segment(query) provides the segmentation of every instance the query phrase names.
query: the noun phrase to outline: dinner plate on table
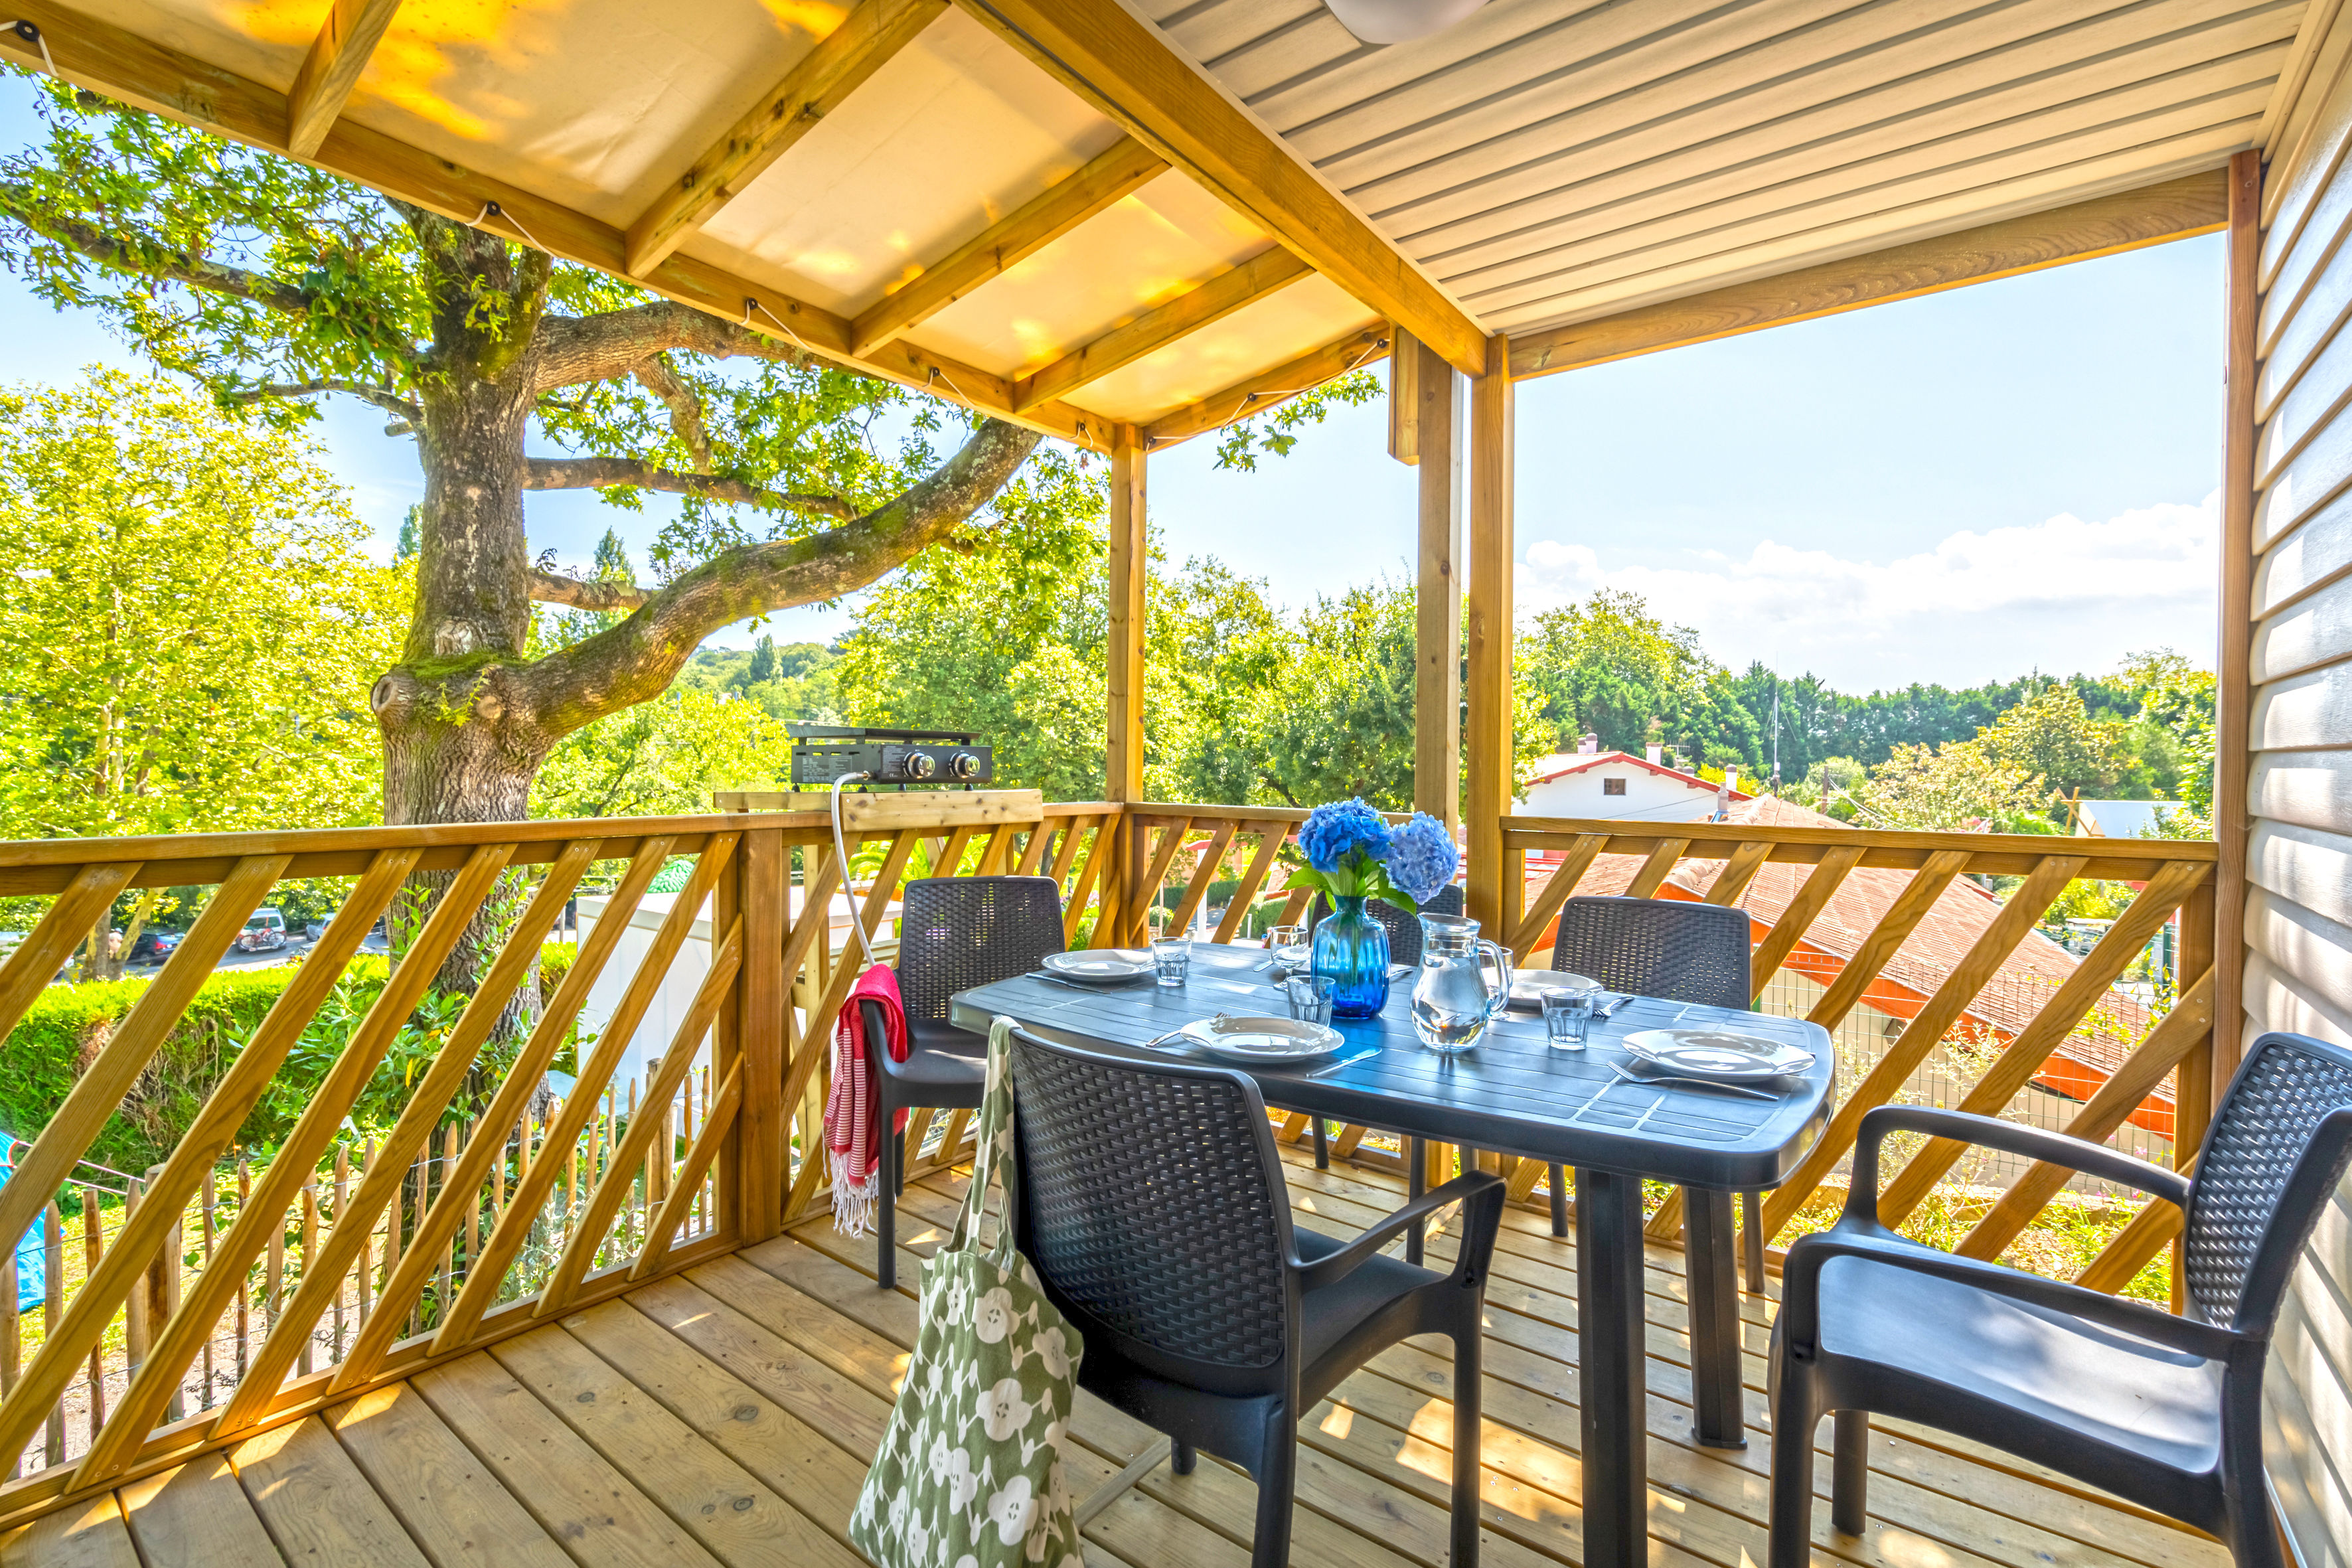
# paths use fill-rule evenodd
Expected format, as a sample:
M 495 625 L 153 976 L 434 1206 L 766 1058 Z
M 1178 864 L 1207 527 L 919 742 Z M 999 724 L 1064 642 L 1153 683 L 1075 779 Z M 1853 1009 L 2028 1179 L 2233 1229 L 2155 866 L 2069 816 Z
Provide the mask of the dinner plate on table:
M 1513 980 L 1508 1005 L 1511 1008 L 1533 1011 L 1540 1008 L 1543 996 L 1550 992 L 1581 990 L 1601 991 L 1600 982 L 1571 973 L 1549 971 L 1517 973 Z
M 1627 1036 L 1621 1044 L 1640 1063 L 1668 1074 L 1727 1082 L 1740 1082 L 1773 1079 L 1805 1070 L 1816 1060 L 1813 1052 L 1786 1042 L 1724 1028 L 1686 1027 L 1642 1030 Z
M 1108 985 L 1123 984 L 1152 974 L 1154 967 L 1149 953 L 1131 950 L 1098 949 L 1049 953 L 1041 962 L 1041 966 L 1055 976 L 1079 984 Z
M 1311 963 L 1311 948 L 1309 944 L 1300 943 L 1272 949 L 1272 959 L 1276 965 L 1286 970 L 1304 970 Z
M 1342 1045 L 1345 1037 L 1328 1026 L 1281 1017 L 1221 1016 L 1186 1025 L 1179 1033 L 1183 1040 L 1210 1055 L 1235 1063 L 1265 1065 L 1304 1061 L 1326 1056 Z

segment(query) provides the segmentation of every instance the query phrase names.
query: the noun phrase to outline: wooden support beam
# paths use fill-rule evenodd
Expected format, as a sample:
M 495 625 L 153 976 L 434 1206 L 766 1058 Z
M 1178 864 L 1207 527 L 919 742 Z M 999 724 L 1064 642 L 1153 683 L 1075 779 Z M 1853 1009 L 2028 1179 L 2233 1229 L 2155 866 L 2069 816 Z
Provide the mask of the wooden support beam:
M 1517 378 L 1546 374 L 1878 304 L 2217 231 L 2229 214 L 2221 173 L 2213 170 L 2022 217 L 2013 218 L 1569 325 L 1529 332 L 1514 339 L 1512 370 Z
M 1445 360 L 1415 340 L 1400 335 L 1391 363 L 1404 369 L 1391 382 L 1411 396 L 1410 447 L 1419 478 L 1416 612 L 1414 805 L 1454 828 L 1460 823 L 1462 574 L 1465 539 L 1462 485 L 1461 399 L 1453 368 Z
M 1368 307 L 1403 326 L 1466 374 L 1479 374 L 1485 366 L 1485 333 L 1478 324 L 1284 142 L 1275 136 L 1160 32 L 1115 0 L 963 0 L 966 8 L 1060 80 Z
M 1079 386 L 1099 379 L 1308 276 L 1312 270 L 1296 256 L 1276 245 L 1204 281 L 1133 320 L 1108 331 L 1076 349 L 1016 379 L 1013 398 L 1016 407 L 1058 398 Z
M 946 0 L 857 0 L 837 26 L 785 74 L 784 78 L 653 202 L 628 228 L 624 271 L 640 279 L 668 257 L 683 240 L 763 173 L 946 9 Z
M 300 159 L 315 153 L 340 115 L 399 5 L 401 0 L 334 0 L 288 92 L 287 151 Z
M 895 341 L 860 355 L 851 352 L 847 319 L 717 266 L 675 254 L 635 281 L 656 294 L 799 346 L 827 363 L 969 403 L 979 411 L 1105 451 L 1110 422 L 1066 405 L 1048 403 L 1015 414 L 1008 380 L 977 367 Z M 36 25 L 64 79 L 135 107 L 268 152 L 283 152 L 289 113 L 287 96 L 51 0 L 23 0 L 14 14 Z M 493 203 L 503 216 L 484 220 L 499 231 L 562 258 L 625 277 L 625 238 L 621 228 L 344 120 L 335 121 L 310 163 L 368 187 L 469 226 Z M 42 47 L 11 31 L 0 31 L 0 58 L 44 69 Z
M 1353 331 L 1302 356 L 1236 382 L 1202 399 L 1164 411 L 1142 427 L 1143 439 L 1153 447 L 1189 438 L 1240 419 L 1268 412 L 1289 398 L 1386 357 L 1391 351 L 1391 331 L 1383 325 Z
M 1133 426 L 1120 426 L 1112 444 L 1109 507 L 1109 599 L 1107 662 L 1107 738 L 1105 800 L 1123 804 L 1142 800 L 1144 642 L 1146 632 L 1145 588 L 1148 560 L 1145 448 Z
M 2255 415 L 2261 366 L 2258 355 L 2261 161 L 2258 153 L 2235 154 L 2229 166 L 2224 430 L 2212 828 L 2218 847 L 2214 889 L 2212 1104 L 2218 1104 L 2241 1059 L 2246 1028 L 2242 988 L 2245 962 L 2244 914 L 2247 899 L 2252 714 L 2252 618 L 2259 433 Z
M 1522 860 L 1520 851 L 1506 852 L 1502 827 L 1512 805 L 1516 783 L 1512 728 L 1514 401 L 1507 338 L 1498 335 L 1488 341 L 1485 371 L 1472 385 L 1470 443 L 1470 552 L 1467 604 L 1467 796 L 1465 806 L 1468 827 L 1466 912 L 1491 933 L 1505 931 L 1507 915 L 1520 902 L 1508 887 Z
M 871 353 L 1062 237 L 1166 171 L 1167 161 L 1131 137 L 1122 137 L 1115 145 L 954 249 L 935 264 L 908 277 L 854 320 L 850 344 L 856 354 Z

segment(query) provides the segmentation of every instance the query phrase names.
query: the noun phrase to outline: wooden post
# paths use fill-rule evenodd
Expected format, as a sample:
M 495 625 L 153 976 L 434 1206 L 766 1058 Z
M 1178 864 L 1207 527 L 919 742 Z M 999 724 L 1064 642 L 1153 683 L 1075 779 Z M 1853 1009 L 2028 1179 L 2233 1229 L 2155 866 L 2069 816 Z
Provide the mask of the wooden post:
M 1414 806 L 1455 828 L 1460 823 L 1462 576 L 1465 541 L 1461 488 L 1463 454 L 1456 377 L 1452 366 L 1428 346 L 1399 334 L 1393 363 L 1412 362 L 1412 371 L 1392 379 L 1416 404 L 1410 427 L 1419 473 L 1414 786 Z
M 1108 605 L 1105 801 L 1127 805 L 1142 798 L 1145 605 L 1148 557 L 1145 446 L 1133 426 L 1119 426 L 1113 439 L 1108 520 Z M 1098 928 L 1107 924 L 1124 941 L 1140 922 L 1148 890 L 1139 888 L 1140 845 L 1124 814 L 1105 826 L 1113 832 L 1118 850 L 1106 864 L 1100 886 Z
M 1499 334 L 1488 339 L 1486 370 L 1472 386 L 1470 447 L 1470 551 L 1467 605 L 1467 788 L 1465 804 L 1468 873 L 1466 912 L 1497 941 L 1503 939 L 1517 856 L 1507 865 L 1503 848 L 1503 820 L 1511 806 L 1514 784 L 1512 711 L 1514 414 L 1507 339 Z
M 2213 1098 L 2214 1103 L 2240 1062 L 2246 1025 L 2242 991 L 2251 758 L 2251 649 L 2257 429 L 2255 420 L 2258 356 L 2261 156 L 2251 150 L 2234 155 L 2228 169 L 2230 214 L 2225 358 L 2225 432 L 2221 553 L 2213 826 L 2219 847 L 2215 890 Z
M 791 1108 L 782 1100 L 787 1060 L 785 1010 L 790 1005 L 789 979 L 782 969 L 788 889 L 787 854 L 780 829 L 745 832 L 738 848 L 743 959 L 734 985 L 744 1098 L 731 1133 L 740 1163 L 737 1219 L 744 1244 L 768 1239 L 780 1233 L 788 1180 Z M 802 1051 L 826 1049 L 830 1039 L 813 1037 L 800 1042 Z

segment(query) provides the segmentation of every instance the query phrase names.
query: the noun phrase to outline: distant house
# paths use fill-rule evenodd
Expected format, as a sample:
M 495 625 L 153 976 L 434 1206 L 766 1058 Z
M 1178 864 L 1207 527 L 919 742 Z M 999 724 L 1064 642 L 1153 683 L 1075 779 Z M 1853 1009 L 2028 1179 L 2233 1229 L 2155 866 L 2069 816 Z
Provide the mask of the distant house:
M 1738 791 L 1736 773 L 1720 785 L 1664 763 L 1661 747 L 1651 747 L 1646 759 L 1619 751 L 1559 753 L 1534 763 L 1524 802 L 1513 807 L 1517 816 L 1662 821 L 1700 821 L 1713 818 L 1720 806 L 1743 805 L 1754 798 Z
M 2184 802 L 2130 800 L 2081 800 L 2074 803 L 2076 810 L 2074 831 L 2077 835 L 2125 838 L 2147 837 L 2165 814 L 2184 810 Z

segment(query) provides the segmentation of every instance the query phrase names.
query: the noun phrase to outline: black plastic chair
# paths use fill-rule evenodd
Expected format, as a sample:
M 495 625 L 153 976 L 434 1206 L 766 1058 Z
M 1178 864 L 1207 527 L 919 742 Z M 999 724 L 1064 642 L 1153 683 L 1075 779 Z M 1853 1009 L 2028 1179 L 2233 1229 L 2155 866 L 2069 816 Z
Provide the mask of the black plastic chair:
M 1836 1226 L 1790 1248 L 1774 1345 L 1769 1568 L 1797 1568 L 1810 1561 L 1815 1429 L 1822 1414 L 1834 1412 L 1832 1516 L 1835 1530 L 1858 1535 L 1865 1523 L 1869 1413 L 1876 1412 L 1957 1433 L 2074 1477 L 2221 1538 L 2242 1568 L 2284 1568 L 2263 1471 L 2262 1386 L 2277 1311 L 2299 1255 L 2352 1159 L 2352 1052 L 2295 1035 L 2269 1034 L 2257 1040 L 2221 1100 L 2193 1178 L 2042 1129 L 1966 1113 L 1915 1107 L 1879 1107 L 1862 1119 L 1848 1201 Z M 2187 1316 L 1983 1261 L 1942 1253 L 1887 1230 L 1877 1218 L 1877 1165 L 1881 1140 L 1897 1131 L 1952 1138 L 2073 1168 L 2149 1193 L 2185 1210 Z
M 1750 1006 L 1750 929 L 1747 914 L 1739 910 L 1681 900 L 1579 896 L 1567 900 L 1560 913 L 1552 962 L 1552 970 L 1582 974 L 1612 991 L 1743 1011 Z M 1748 1289 L 1760 1293 L 1764 1287 L 1759 1194 L 1741 1194 L 1748 1237 Z M 1554 1235 L 1567 1236 L 1567 1221 L 1561 1169 L 1550 1168 Z
M 1373 1354 L 1410 1335 L 1444 1334 L 1454 1344 L 1453 1566 L 1474 1568 L 1479 1545 L 1480 1340 L 1485 1277 L 1499 1225 L 1505 1186 L 1494 1174 L 1468 1174 L 1430 1192 L 1349 1243 L 1294 1226 L 1265 1110 L 1255 1086 L 1240 1071 L 1180 1063 L 1140 1062 L 1055 1045 L 1015 1029 L 1013 1054 L 1019 1203 L 1014 1237 L 1049 1297 L 1085 1336 L 1080 1386 L 1173 1438 L 1172 1468 L 1189 1474 L 1202 1448 L 1243 1466 L 1259 1483 L 1254 1568 L 1281 1568 L 1288 1560 L 1298 1419 Z M 1380 1249 L 1438 1207 L 1463 1202 L 1465 1232 L 1455 1268 L 1443 1275 L 1383 1255 Z
M 877 1213 L 877 1281 L 884 1289 L 895 1287 L 895 1203 L 902 1193 L 907 1157 L 904 1136 L 887 1131 L 898 1111 L 904 1109 L 974 1110 L 981 1106 L 985 1079 L 985 1039 L 949 1024 L 950 1000 L 957 992 L 1032 972 L 1046 955 L 1066 950 L 1058 888 L 1050 877 L 992 876 L 911 879 L 903 887 L 897 973 L 908 1027 L 909 1052 L 903 1063 L 888 1056 L 881 1008 L 871 1002 L 861 1003 L 866 1052 L 877 1090 L 877 1122 L 883 1128 Z

